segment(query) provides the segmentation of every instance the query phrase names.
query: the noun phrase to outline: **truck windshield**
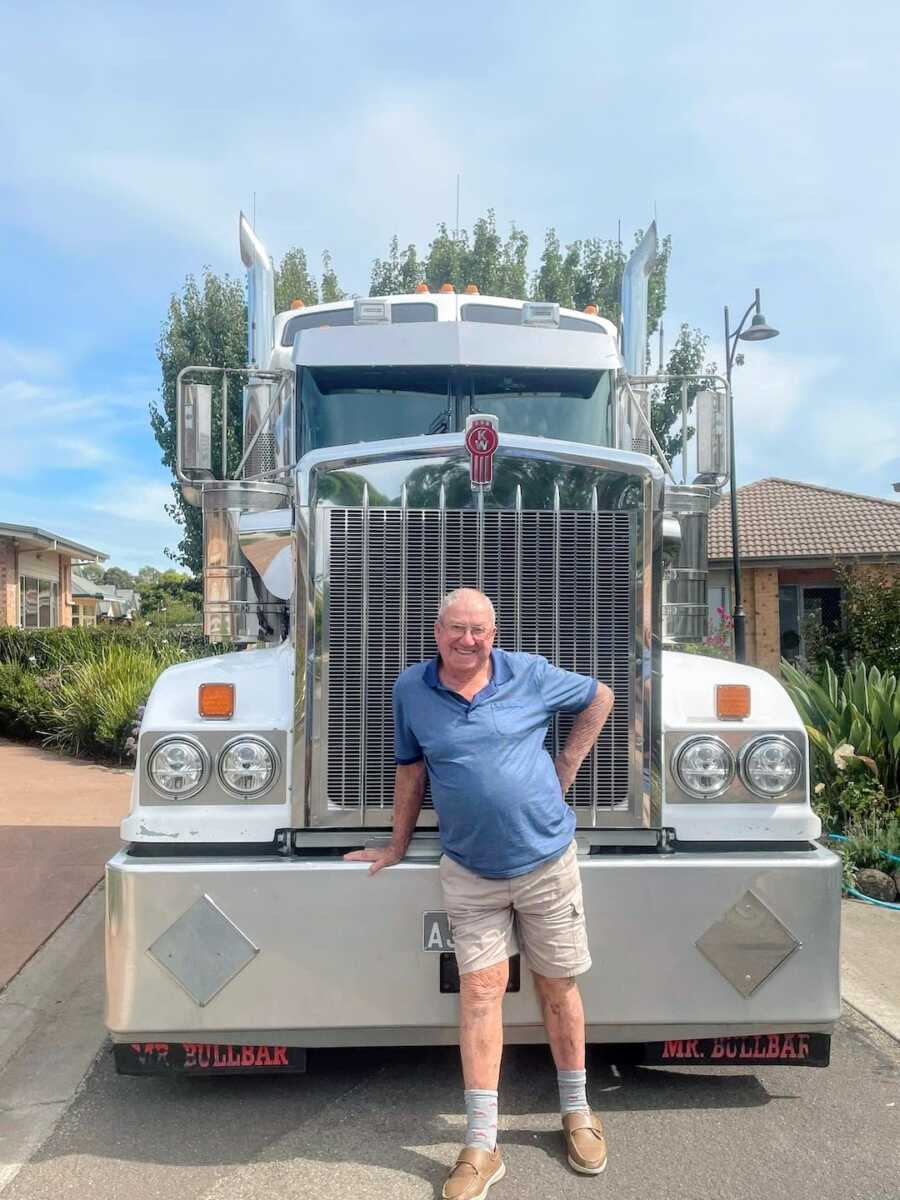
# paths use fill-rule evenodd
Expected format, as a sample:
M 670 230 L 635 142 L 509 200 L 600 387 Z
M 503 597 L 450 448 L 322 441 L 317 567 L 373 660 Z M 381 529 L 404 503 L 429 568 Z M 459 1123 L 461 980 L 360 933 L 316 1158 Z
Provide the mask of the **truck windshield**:
M 499 417 L 501 431 L 600 445 L 612 444 L 612 379 L 610 371 L 489 368 L 479 369 L 438 367 L 316 368 L 298 368 L 300 454 L 318 448 L 463 430 L 469 413 L 488 412 Z
M 316 448 L 447 432 L 453 429 L 449 371 L 445 368 L 302 368 L 299 391 L 301 409 L 302 453 Z
M 468 388 L 471 411 L 493 413 L 499 418 L 500 429 L 515 433 L 546 437 L 597 445 L 611 445 L 611 380 L 610 371 L 546 370 L 530 370 L 519 372 L 506 369 L 489 369 L 470 373 Z

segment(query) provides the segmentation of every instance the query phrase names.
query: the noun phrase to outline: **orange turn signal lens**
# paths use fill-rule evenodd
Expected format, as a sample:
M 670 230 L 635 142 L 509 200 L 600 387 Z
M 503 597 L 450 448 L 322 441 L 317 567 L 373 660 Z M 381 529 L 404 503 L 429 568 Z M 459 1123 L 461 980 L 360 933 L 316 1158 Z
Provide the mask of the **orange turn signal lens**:
M 470 283 L 466 285 L 464 290 L 466 295 L 480 295 L 479 289 L 476 284 Z
M 584 307 L 583 312 L 589 315 L 599 315 L 599 310 L 597 305 L 593 304 L 589 304 Z
M 296 310 L 305 307 L 305 303 L 302 299 L 298 298 L 293 298 L 290 305 L 291 310 Z
M 455 292 L 455 288 L 453 284 L 449 282 L 445 282 L 440 287 L 439 291 L 444 294 L 450 294 Z
M 427 283 L 423 281 L 416 284 L 415 289 L 415 293 L 419 294 L 428 293 L 430 289 L 429 288 Z
M 751 707 L 750 687 L 746 685 L 738 684 L 716 685 L 715 693 L 716 701 L 716 714 L 719 719 L 726 720 L 744 719 L 750 715 Z
M 233 717 L 235 705 L 235 688 L 233 684 L 227 683 L 204 683 L 199 686 L 198 693 L 198 709 L 200 717 L 209 718 L 227 719 Z

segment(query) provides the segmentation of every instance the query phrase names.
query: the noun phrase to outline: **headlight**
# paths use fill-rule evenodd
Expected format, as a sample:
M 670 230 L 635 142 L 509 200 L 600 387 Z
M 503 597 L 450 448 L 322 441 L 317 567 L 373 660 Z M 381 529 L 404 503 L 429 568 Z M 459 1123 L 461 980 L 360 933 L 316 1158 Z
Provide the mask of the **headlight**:
M 239 737 L 226 744 L 219 757 L 218 770 L 220 779 L 224 787 L 235 795 L 248 798 L 253 798 L 265 792 L 275 780 L 278 769 L 278 760 L 275 750 L 267 742 L 251 737 Z
M 187 798 L 199 792 L 206 782 L 209 769 L 209 759 L 207 753 L 199 743 L 181 738 L 168 738 L 160 742 L 152 751 L 148 759 L 147 770 L 151 783 L 158 792 L 167 797 Z
M 714 798 L 725 791 L 733 778 L 735 769 L 734 758 L 730 749 L 721 739 L 711 736 L 689 738 L 677 749 L 673 764 L 673 773 L 686 792 L 698 799 Z
M 796 746 L 787 738 L 769 735 L 755 739 L 742 749 L 739 759 L 739 767 L 742 779 L 748 789 L 761 798 L 775 798 L 789 791 L 798 781 L 802 768 L 801 754 Z

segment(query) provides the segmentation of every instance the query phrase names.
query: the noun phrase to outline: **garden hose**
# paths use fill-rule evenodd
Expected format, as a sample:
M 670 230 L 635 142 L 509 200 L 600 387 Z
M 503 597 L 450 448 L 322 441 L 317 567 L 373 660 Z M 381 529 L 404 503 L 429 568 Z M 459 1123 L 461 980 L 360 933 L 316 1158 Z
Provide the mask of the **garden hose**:
M 900 911 L 900 903 L 882 901 L 868 896 L 854 888 L 847 887 L 846 890 L 848 894 L 864 902 L 896 911 Z M 894 855 L 886 851 L 880 851 L 883 857 L 896 863 L 900 863 L 900 856 Z M 847 836 L 834 833 L 829 833 L 825 836 L 832 840 L 843 841 L 848 841 Z

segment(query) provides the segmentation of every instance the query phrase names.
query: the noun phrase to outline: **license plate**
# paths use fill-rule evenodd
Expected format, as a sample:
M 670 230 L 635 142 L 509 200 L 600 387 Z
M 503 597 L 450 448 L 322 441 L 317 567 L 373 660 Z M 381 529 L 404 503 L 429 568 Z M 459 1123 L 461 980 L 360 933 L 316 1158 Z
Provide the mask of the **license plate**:
M 448 913 L 440 911 L 429 911 L 424 914 L 423 923 L 423 950 L 427 952 L 442 953 L 453 952 L 455 948 L 450 927 Z
M 118 1073 L 130 1075 L 216 1075 L 262 1073 L 303 1073 L 306 1069 L 306 1048 L 274 1045 L 216 1044 L 197 1042 L 143 1042 L 126 1044 L 118 1043 L 114 1045 L 114 1061 Z
M 819 1033 L 771 1033 L 744 1036 L 673 1040 L 648 1043 L 644 1045 L 644 1063 L 651 1065 L 781 1065 L 827 1067 L 830 1061 L 830 1035 Z

